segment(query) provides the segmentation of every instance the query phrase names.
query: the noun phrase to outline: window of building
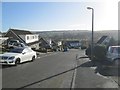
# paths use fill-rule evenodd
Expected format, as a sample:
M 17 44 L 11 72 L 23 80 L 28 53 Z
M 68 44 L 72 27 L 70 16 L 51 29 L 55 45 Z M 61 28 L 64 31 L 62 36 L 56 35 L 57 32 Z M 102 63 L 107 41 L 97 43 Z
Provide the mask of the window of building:
M 29 36 L 27 36 L 27 40 L 29 40 Z
M 36 40 L 37 39 L 37 35 L 35 35 Z
M 33 38 L 34 40 L 34 35 Z

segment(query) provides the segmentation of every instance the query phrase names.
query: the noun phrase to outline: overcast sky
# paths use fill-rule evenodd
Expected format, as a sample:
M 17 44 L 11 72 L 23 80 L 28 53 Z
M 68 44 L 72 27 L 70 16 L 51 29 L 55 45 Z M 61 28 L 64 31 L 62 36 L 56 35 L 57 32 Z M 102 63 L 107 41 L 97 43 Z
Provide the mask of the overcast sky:
M 2 29 L 3 31 L 7 31 L 10 27 L 11 28 L 25 29 L 38 31 L 43 30 L 86 30 L 91 30 L 91 15 L 92 11 L 85 8 L 89 6 L 94 8 L 95 12 L 94 23 L 94 30 L 118 30 L 118 2 L 119 0 L 78 0 L 66 0 L 62 1 L 58 0 L 49 0 L 49 2 L 44 0 L 44 2 L 41 0 L 3 0 L 2 2 L 2 6 L 0 3 L 0 5 L 2 8 Z

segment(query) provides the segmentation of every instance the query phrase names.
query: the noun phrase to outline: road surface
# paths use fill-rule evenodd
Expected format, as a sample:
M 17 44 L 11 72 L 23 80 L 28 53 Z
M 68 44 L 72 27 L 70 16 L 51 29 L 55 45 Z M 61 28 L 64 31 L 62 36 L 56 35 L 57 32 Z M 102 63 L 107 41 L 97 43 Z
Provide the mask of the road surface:
M 55 52 L 41 55 L 33 62 L 29 62 L 21 64 L 17 66 L 13 66 L 7 67 L 9 66 L 4 66 L 2 70 L 2 87 L 5 88 L 12 88 L 16 89 L 16 88 L 20 90 L 24 88 L 118 88 L 118 84 L 115 82 L 116 76 L 115 77 L 114 75 L 115 79 L 111 78 L 108 77 L 110 76 L 105 76 L 101 75 L 98 71 L 96 74 L 95 70 L 97 66 L 91 66 L 91 63 L 88 58 L 86 58 L 84 54 L 84 50 L 78 50 L 72 49 L 74 50 L 70 50 L 67 52 Z

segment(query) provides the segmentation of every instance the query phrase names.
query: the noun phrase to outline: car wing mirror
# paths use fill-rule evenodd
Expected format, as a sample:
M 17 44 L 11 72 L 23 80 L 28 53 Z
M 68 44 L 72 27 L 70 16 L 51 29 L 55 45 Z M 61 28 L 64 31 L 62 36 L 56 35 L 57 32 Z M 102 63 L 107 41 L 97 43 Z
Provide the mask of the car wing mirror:
M 27 53 L 26 52 L 22 52 L 23 55 Z

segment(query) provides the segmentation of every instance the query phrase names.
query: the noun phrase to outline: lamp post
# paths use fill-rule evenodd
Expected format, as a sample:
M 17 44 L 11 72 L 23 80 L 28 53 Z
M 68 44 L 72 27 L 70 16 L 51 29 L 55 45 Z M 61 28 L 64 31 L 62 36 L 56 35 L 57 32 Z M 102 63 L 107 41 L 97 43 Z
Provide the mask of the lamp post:
M 92 10 L 92 37 L 91 50 L 91 60 L 93 60 L 93 53 L 94 41 L 94 9 L 90 7 L 87 7 L 87 9 Z

